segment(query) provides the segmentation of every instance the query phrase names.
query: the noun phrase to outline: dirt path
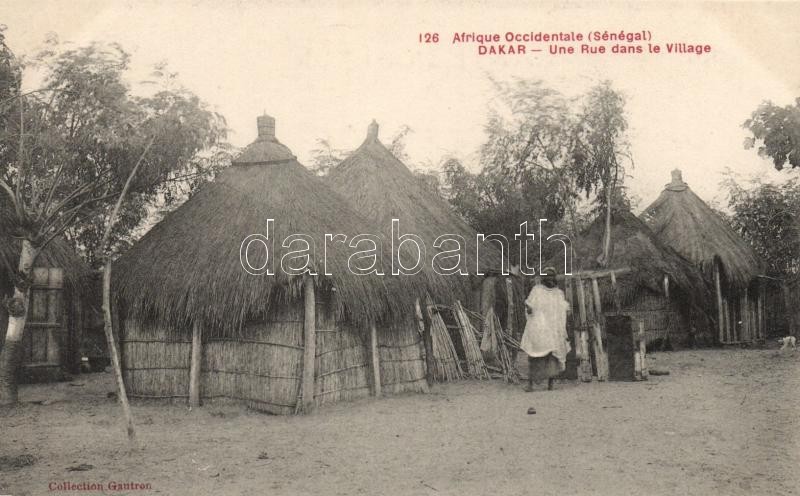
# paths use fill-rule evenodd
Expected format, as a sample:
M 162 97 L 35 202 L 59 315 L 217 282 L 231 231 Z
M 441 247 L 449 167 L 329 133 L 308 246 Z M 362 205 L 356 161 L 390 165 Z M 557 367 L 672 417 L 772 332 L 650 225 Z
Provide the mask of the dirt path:
M 143 450 L 127 455 L 117 405 L 105 395 L 114 388 L 109 374 L 80 376 L 73 384 L 26 386 L 22 391 L 23 407 L 0 413 L 0 486 L 0 494 L 25 495 L 60 494 L 47 486 L 65 481 L 103 484 L 107 493 L 184 495 L 383 494 L 443 495 L 698 494 L 797 494 L 800 483 L 800 353 L 778 356 L 776 350 L 711 350 L 655 354 L 649 364 L 672 372 L 642 383 L 560 384 L 555 392 L 523 393 L 519 388 L 498 382 L 467 382 L 438 386 L 429 395 L 412 395 L 336 405 L 310 417 L 270 417 L 227 404 L 212 404 L 191 412 L 181 405 L 134 404 Z M 149 484 L 150 490 L 109 491 L 109 481 Z M 27 454 L 36 458 L 35 464 L 15 469 L 7 462 Z M 84 464 L 93 466 L 89 470 L 71 472 L 66 469 Z M 532 405 L 538 411 L 534 416 L 525 413 Z M 54 401 L 45 405 L 29 403 L 43 400 Z

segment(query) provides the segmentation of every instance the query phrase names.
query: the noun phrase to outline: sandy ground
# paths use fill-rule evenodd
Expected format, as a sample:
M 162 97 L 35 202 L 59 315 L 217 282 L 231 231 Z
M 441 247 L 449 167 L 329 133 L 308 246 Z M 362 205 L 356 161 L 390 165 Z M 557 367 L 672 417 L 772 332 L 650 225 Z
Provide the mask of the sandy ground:
M 560 383 L 555 391 L 523 392 L 520 386 L 472 381 L 436 386 L 430 394 L 402 396 L 335 405 L 307 417 L 276 417 L 255 413 L 231 404 L 211 404 L 190 412 L 185 406 L 135 403 L 141 449 L 127 452 L 118 405 L 105 394 L 114 389 L 110 374 L 86 374 L 67 384 L 25 386 L 22 391 L 23 406 L 0 413 L 0 495 L 79 494 L 83 491 L 53 491 L 48 488 L 63 481 L 103 483 L 106 493 L 183 495 L 386 494 L 435 495 L 706 494 L 798 494 L 800 483 L 800 353 L 779 355 L 776 349 L 758 350 L 727 349 L 651 354 L 649 365 L 672 372 L 643 383 Z M 150 490 L 116 491 L 107 489 L 110 481 L 149 484 Z M 21 468 L 8 465 L 22 455 L 33 455 L 35 463 Z M 83 464 L 88 471 L 69 471 Z M 534 416 L 526 413 L 530 406 L 538 410 Z

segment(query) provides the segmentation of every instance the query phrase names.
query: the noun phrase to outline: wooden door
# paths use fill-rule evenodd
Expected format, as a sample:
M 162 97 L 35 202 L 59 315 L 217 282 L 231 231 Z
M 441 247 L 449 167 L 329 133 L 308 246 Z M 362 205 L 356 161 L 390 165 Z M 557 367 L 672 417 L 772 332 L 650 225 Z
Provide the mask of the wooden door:
M 61 365 L 61 349 L 65 335 L 63 280 L 63 270 L 59 268 L 34 268 L 33 280 L 23 348 L 23 365 Z

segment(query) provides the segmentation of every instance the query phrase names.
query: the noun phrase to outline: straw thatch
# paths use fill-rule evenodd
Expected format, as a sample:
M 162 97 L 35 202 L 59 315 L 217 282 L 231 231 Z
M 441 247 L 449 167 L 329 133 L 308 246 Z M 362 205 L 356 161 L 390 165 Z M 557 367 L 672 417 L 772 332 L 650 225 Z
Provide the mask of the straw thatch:
M 719 260 L 722 270 L 722 275 L 731 286 L 738 287 L 745 287 L 760 273 L 760 264 L 753 249 L 731 229 L 729 225 L 692 191 L 682 179 L 680 171 L 674 170 L 672 182 L 667 185 L 657 200 L 650 205 L 641 216 L 644 221 L 656 234 L 660 240 L 700 267 L 707 277 L 713 277 L 713 265 L 715 260 Z
M 413 323 L 415 295 L 430 289 L 423 278 L 352 274 L 348 265 L 349 251 L 325 243 L 325 234 L 344 234 L 349 237 L 374 231 L 345 201 L 297 162 L 290 150 L 274 138 L 274 120 L 266 115 L 259 118 L 259 138 L 242 152 L 233 165 L 150 231 L 115 264 L 114 283 L 122 316 L 122 349 L 125 379 L 134 398 L 184 398 L 188 397 L 192 326 L 200 326 L 202 335 L 201 396 L 206 399 L 221 397 L 243 401 L 252 408 L 278 414 L 297 412 L 304 364 L 304 307 L 301 277 L 281 271 L 280 260 L 291 249 L 282 245 L 286 235 L 301 234 L 317 245 L 316 257 L 311 257 L 315 272 L 316 330 L 313 398 L 317 405 L 362 397 L 370 394 L 372 373 L 369 352 L 369 326 L 375 325 L 380 366 L 379 377 L 386 393 L 427 390 L 422 343 Z M 267 219 L 275 219 L 268 237 L 275 240 L 268 255 L 277 262 L 273 275 L 251 275 L 240 265 L 240 244 L 249 234 L 267 234 Z M 386 247 L 378 245 L 378 269 L 388 275 Z M 250 252 L 259 265 L 265 255 Z
M 639 219 L 629 211 L 617 210 L 612 213 L 612 258 L 605 267 L 601 267 L 598 261 L 605 229 L 605 215 L 600 216 L 576 239 L 573 263 L 573 272 L 602 269 L 614 269 L 629 268 L 633 270 L 623 278 L 634 283 L 625 286 L 631 291 L 636 291 L 636 287 L 643 286 L 657 292 L 662 292 L 663 278 L 669 276 L 670 284 L 681 288 L 686 294 L 702 299 L 709 295 L 707 285 L 688 261 L 658 239 L 654 233 Z
M 606 312 L 620 311 L 643 323 L 648 342 L 669 337 L 675 344 L 687 335 L 689 326 L 703 327 L 702 319 L 696 322 L 693 316 L 709 315 L 710 310 L 707 306 L 711 292 L 706 283 L 691 263 L 660 241 L 643 222 L 627 210 L 617 210 L 612 213 L 612 256 L 606 267 L 601 267 L 598 261 L 605 229 L 605 216 L 601 215 L 579 236 L 574 245 L 573 273 L 603 269 L 617 269 L 630 268 L 630 272 L 617 276 L 617 287 L 613 288 L 609 277 L 598 278 L 602 310 Z M 587 308 L 591 313 L 593 305 L 593 296 L 588 285 L 586 289 Z M 664 276 L 669 278 L 669 299 L 665 293 Z
M 367 136 L 361 146 L 330 172 L 327 183 L 349 201 L 352 207 L 385 232 L 389 232 L 392 219 L 399 219 L 400 232 L 417 234 L 425 243 L 427 254 L 425 269 L 429 283 L 440 290 L 443 283 L 452 294 L 450 298 L 434 297 L 437 302 L 453 301 L 458 298 L 467 301 L 471 291 L 470 278 L 458 275 L 443 276 L 433 271 L 430 261 L 438 249 L 433 246 L 437 237 L 448 234 L 461 236 L 465 243 L 465 267 L 469 274 L 475 274 L 479 262 L 482 273 L 488 274 L 501 268 L 501 255 L 494 242 L 481 243 L 479 254 L 476 246 L 477 232 L 452 210 L 448 203 L 431 191 L 398 159 L 380 142 L 378 135 L 378 124 L 373 121 L 369 126 Z M 444 246 L 448 250 L 454 246 Z
M 230 331 L 238 328 L 245 318 L 268 313 L 268 304 L 285 303 L 297 297 L 300 277 L 286 274 L 280 267 L 280 260 L 292 249 L 284 247 L 282 241 L 291 234 L 304 234 L 315 243 L 317 259 L 313 261 L 318 286 L 335 287 L 342 307 L 337 312 L 363 324 L 383 318 L 391 319 L 414 312 L 414 295 L 427 288 L 416 277 L 395 278 L 352 274 L 348 266 L 349 251 L 332 245 L 324 252 L 326 234 L 345 234 L 350 238 L 358 234 L 374 232 L 373 228 L 341 198 L 298 162 L 286 147 L 273 138 L 258 140 L 243 151 L 244 160 L 239 158 L 213 182 L 205 185 L 181 207 L 169 214 L 124 255 L 115 265 L 114 285 L 130 316 L 151 316 L 161 321 L 177 323 L 199 319 L 209 326 Z M 276 265 L 273 276 L 254 276 L 244 271 L 240 261 L 240 244 L 250 234 L 267 234 L 267 219 L 274 219 L 269 238 L 275 240 L 269 255 Z M 264 252 L 258 253 L 257 246 L 248 253 L 255 260 L 264 260 Z M 327 266 L 323 266 L 322 255 L 326 254 Z M 382 259 L 389 261 L 388 252 Z

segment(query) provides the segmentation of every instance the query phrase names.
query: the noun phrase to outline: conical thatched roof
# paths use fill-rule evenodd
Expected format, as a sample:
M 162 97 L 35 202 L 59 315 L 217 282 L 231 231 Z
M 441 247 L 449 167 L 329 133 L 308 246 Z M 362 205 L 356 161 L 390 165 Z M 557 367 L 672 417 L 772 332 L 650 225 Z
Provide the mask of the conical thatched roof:
M 390 228 L 392 219 L 399 219 L 400 232 L 418 234 L 425 243 L 429 261 L 438 250 L 433 245 L 437 237 L 447 234 L 459 235 L 464 239 L 466 251 L 466 268 L 469 274 L 475 274 L 478 260 L 482 273 L 488 274 L 501 268 L 500 252 L 493 241 L 481 243 L 479 261 L 476 246 L 477 232 L 452 210 L 449 204 L 431 191 L 398 159 L 379 141 L 377 124 L 374 120 L 369 126 L 366 139 L 361 146 L 330 172 L 327 183 L 349 201 L 350 205 L 371 221 L 373 225 L 385 232 Z M 442 276 L 434 272 L 428 263 L 426 267 L 430 278 L 442 280 L 458 293 L 469 289 L 470 282 L 468 277 L 456 275 Z
M 728 224 L 694 193 L 682 179 L 681 172 L 677 169 L 672 172 L 672 180 L 665 188 L 657 200 L 644 211 L 642 218 L 661 240 L 693 263 L 698 265 L 709 278 L 713 275 L 713 261 L 718 258 L 721 263 L 723 275 L 729 284 L 738 287 L 746 286 L 760 271 L 760 264 L 754 250 L 739 236 L 732 230 Z
M 605 215 L 600 215 L 587 229 L 583 231 L 574 244 L 573 273 L 586 270 L 631 268 L 632 272 L 624 276 L 626 280 L 631 280 L 634 284 L 624 285 L 631 297 L 639 285 L 644 286 L 656 292 L 662 292 L 664 275 L 668 275 L 672 285 L 678 287 L 689 296 L 697 298 L 704 298 L 709 295 L 706 284 L 689 261 L 661 242 L 653 232 L 639 219 L 629 211 L 614 211 L 612 215 L 612 240 L 613 250 L 610 262 L 606 267 L 601 267 L 597 259 L 600 254 L 605 230 Z M 563 266 L 563 258 L 553 261 L 555 267 Z
M 289 275 L 281 269 L 281 258 L 299 246 L 283 247 L 283 240 L 291 234 L 303 234 L 316 244 L 316 285 L 335 288 L 340 312 L 359 322 L 395 315 L 409 315 L 413 308 L 413 295 L 421 284 L 418 278 L 356 275 L 348 270 L 349 251 L 329 245 L 325 266 L 323 262 L 325 234 L 344 234 L 348 236 L 372 232 L 366 222 L 342 199 L 299 163 L 287 148 L 274 138 L 274 120 L 264 115 L 259 121 L 259 137 L 213 182 L 203 186 L 194 196 L 155 226 L 116 263 L 113 283 L 129 315 L 148 316 L 179 324 L 197 317 L 219 329 L 234 330 L 246 319 L 266 315 L 271 304 L 283 304 L 301 295 L 301 275 Z M 275 264 L 274 275 L 251 275 L 244 270 L 240 261 L 240 246 L 247 235 L 267 233 L 274 242 L 270 255 Z M 260 266 L 265 251 L 257 245 L 249 253 Z M 275 219 L 270 232 L 267 227 L 267 219 Z

